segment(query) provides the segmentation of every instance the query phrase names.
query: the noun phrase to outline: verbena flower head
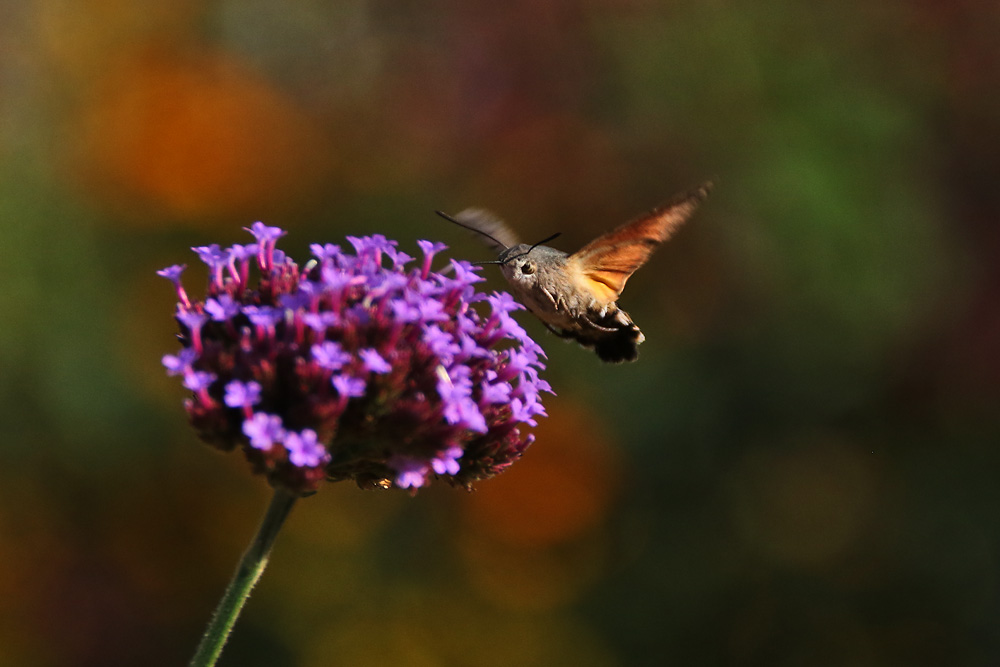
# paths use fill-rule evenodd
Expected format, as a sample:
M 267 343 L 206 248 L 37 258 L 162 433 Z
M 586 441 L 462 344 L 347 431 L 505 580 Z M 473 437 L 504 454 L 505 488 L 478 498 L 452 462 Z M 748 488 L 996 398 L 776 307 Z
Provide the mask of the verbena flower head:
M 209 268 L 209 282 L 203 300 L 190 299 L 181 282 L 182 266 L 172 266 L 158 273 L 175 284 L 182 350 L 162 358 L 168 374 L 179 376 L 193 395 L 184 402 L 191 422 L 202 439 L 222 450 L 242 449 L 255 471 L 266 474 L 271 483 L 302 494 L 316 489 L 321 481 L 353 479 L 362 487 L 392 486 L 414 490 L 440 478 L 465 487 L 496 474 L 518 459 L 534 438 L 521 430 L 545 412 L 538 395 L 551 388 L 538 374 L 544 367 L 542 350 L 509 315 L 521 307 L 506 293 L 481 294 L 473 286 L 484 279 L 470 263 L 452 260 L 447 270 L 433 273 L 431 264 L 444 245 L 418 240 L 424 259 L 408 270 L 414 260 L 382 235 L 347 239 L 353 253 L 333 244 L 310 246 L 315 257 L 301 268 L 275 246 L 285 231 L 256 222 L 250 229 L 257 243 L 222 249 L 217 244 L 192 249 Z

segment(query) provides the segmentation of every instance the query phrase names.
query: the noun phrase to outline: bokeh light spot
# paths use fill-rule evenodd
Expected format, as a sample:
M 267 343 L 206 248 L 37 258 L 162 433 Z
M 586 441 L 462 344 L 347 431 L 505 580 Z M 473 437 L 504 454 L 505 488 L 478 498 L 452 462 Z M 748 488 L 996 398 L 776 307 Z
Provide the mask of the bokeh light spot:
M 223 52 L 202 51 L 184 56 L 151 52 L 120 60 L 106 76 L 79 121 L 77 173 L 111 208 L 146 206 L 161 210 L 142 219 L 158 219 L 163 215 L 196 220 L 229 215 L 256 219 L 317 189 L 329 167 L 331 150 L 305 113 L 275 86 Z
M 558 406 L 549 409 L 550 416 L 535 429 L 537 443 L 512 471 L 485 484 L 463 503 L 464 517 L 468 526 L 499 541 L 526 547 L 542 547 L 572 540 L 599 524 L 608 513 L 619 471 L 616 458 L 598 421 L 582 407 L 561 399 Z
M 874 454 L 851 443 L 838 440 L 830 436 L 795 438 L 788 447 L 755 451 L 746 457 L 735 477 L 732 510 L 739 531 L 748 545 L 766 559 L 777 565 L 807 568 L 823 567 L 839 560 L 862 540 L 871 517 L 877 511 L 879 496 L 879 475 Z

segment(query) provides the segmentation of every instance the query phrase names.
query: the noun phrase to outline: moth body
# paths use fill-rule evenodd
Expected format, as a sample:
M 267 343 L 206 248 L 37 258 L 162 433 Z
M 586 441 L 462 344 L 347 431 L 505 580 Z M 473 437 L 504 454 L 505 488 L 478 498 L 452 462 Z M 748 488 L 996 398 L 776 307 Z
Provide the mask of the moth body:
M 584 277 L 567 262 L 569 254 L 548 246 L 532 247 L 526 244 L 520 244 L 502 252 L 498 259 L 502 273 L 508 282 L 515 298 L 544 323 L 549 330 L 560 337 L 575 340 L 583 346 L 594 350 L 602 360 L 615 363 L 634 360 L 638 354 L 637 346 L 646 338 L 627 314 L 613 302 L 602 301 Z
M 707 183 L 636 219 L 613 229 L 571 254 L 540 244 L 530 245 L 517 243 L 515 234 L 501 221 L 486 211 L 471 208 L 449 219 L 486 237 L 499 255 L 495 262 L 510 285 L 513 296 L 558 336 L 576 341 L 586 348 L 593 349 L 602 361 L 614 363 L 633 361 L 638 357 L 638 347 L 646 338 L 626 312 L 618 307 L 617 302 L 627 280 L 696 208 L 707 195 L 711 186 Z

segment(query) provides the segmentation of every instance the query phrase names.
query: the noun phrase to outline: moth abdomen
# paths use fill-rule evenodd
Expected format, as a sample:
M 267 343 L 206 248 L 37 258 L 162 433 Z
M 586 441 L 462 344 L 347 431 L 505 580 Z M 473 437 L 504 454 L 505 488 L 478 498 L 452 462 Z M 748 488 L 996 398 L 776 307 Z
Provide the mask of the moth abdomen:
M 630 327 L 624 327 L 611 334 L 605 336 L 597 341 L 594 347 L 596 354 L 602 361 L 610 363 L 634 362 L 638 357 L 638 345 L 644 340 L 644 336 L 637 326 L 632 323 Z
M 587 316 L 579 319 L 577 328 L 556 333 L 562 337 L 572 339 L 584 347 L 593 350 L 603 362 L 618 363 L 635 361 L 638 357 L 638 347 L 646 338 L 624 310 L 612 306 L 611 312 L 601 313 L 591 311 Z

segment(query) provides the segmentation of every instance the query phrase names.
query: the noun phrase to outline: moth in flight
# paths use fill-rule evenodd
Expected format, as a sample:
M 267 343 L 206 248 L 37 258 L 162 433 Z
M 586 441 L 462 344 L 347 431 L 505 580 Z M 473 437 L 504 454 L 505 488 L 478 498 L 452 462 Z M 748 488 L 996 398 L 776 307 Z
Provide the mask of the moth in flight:
M 453 216 L 437 211 L 445 219 L 480 234 L 498 255 L 496 260 L 481 264 L 498 264 L 516 299 L 535 315 L 557 336 L 574 340 L 586 348 L 593 349 L 601 360 L 612 363 L 634 361 L 638 356 L 638 347 L 646 338 L 626 312 L 617 306 L 617 301 L 629 277 L 648 260 L 653 251 L 690 217 L 709 192 L 713 184 L 706 182 L 643 215 L 600 236 L 572 254 L 544 245 L 559 234 L 532 245 L 520 243 L 510 228 L 493 214 L 481 209 L 467 209 Z

